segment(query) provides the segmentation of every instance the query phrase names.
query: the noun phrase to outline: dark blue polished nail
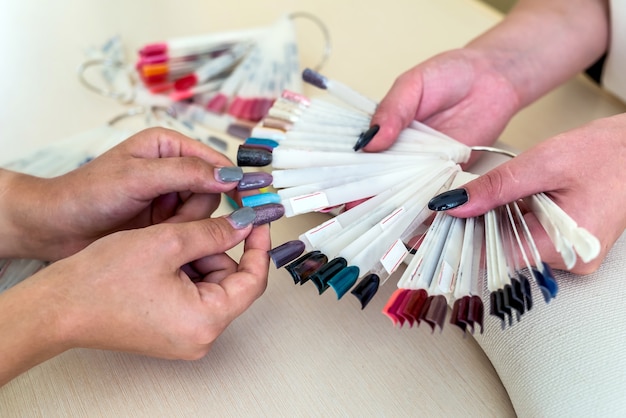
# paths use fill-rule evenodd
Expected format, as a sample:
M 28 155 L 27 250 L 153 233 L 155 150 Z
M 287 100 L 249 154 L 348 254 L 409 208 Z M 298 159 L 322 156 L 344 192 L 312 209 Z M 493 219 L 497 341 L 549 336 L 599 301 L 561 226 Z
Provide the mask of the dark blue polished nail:
M 365 147 L 373 138 L 377 134 L 379 130 L 379 125 L 374 125 L 365 132 L 361 133 L 356 143 L 353 147 L 354 151 L 358 151 Z
M 468 201 L 468 195 L 466 190 L 461 188 L 462 189 L 455 189 L 444 192 L 436 196 L 429 201 L 428 206 L 429 209 L 435 211 L 443 211 L 451 209 L 460 206 Z

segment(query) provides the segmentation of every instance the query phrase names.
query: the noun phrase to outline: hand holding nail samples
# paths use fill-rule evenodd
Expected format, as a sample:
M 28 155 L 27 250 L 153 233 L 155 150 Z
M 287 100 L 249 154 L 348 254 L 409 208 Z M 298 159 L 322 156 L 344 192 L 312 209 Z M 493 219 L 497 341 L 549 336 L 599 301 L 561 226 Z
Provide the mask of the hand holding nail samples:
M 596 121 L 552 138 L 457 189 L 440 195 L 431 200 L 430 207 L 436 210 L 448 210 L 449 214 L 461 217 L 471 217 L 481 215 L 494 208 L 539 193 L 544 192 L 579 224 L 597 237 L 601 243 L 601 255 L 587 264 L 580 260 L 571 271 L 582 275 L 597 270 L 608 251 L 626 228 L 626 194 L 623 186 L 626 182 L 626 173 L 623 168 L 626 157 L 626 115 L 619 115 Z M 527 212 L 526 219 L 544 260 L 555 268 L 565 268 L 563 260 L 556 252 L 554 246 L 533 212 Z
M 0 331 L 4 337 L 0 342 L 0 385 L 33 366 L 71 348 L 82 347 L 123 351 L 170 359 L 197 359 L 205 355 L 221 332 L 262 294 L 266 286 L 269 258 L 270 238 L 268 225 L 251 227 L 261 222 L 266 223 L 275 213 L 269 214 L 260 209 L 242 208 L 225 217 L 187 222 L 167 223 L 114 233 L 98 240 L 74 255 L 53 264 L 10 289 L 0 294 L 0 313 L 5 317 L 20 317 L 21 321 L 1 321 Z M 243 255 L 238 262 L 225 253 L 244 240 Z
M 16 204 L 6 221 L 14 226 L 6 231 L 16 229 L 19 233 L 19 239 L 3 241 L 0 245 L 0 254 L 7 257 L 19 257 L 55 260 L 74 253 L 98 238 L 114 231 L 142 227 L 163 222 L 180 222 L 200 219 L 210 216 L 219 205 L 222 193 L 233 193 L 244 176 L 243 171 L 223 155 L 203 144 L 168 129 L 153 128 L 140 132 L 86 164 L 64 175 L 49 179 L 14 174 L 10 175 L 12 187 L 21 191 L 18 199 L 12 199 Z M 21 244 L 19 248 L 2 248 L 10 243 Z M 248 174 L 244 186 L 249 187 L 252 174 Z

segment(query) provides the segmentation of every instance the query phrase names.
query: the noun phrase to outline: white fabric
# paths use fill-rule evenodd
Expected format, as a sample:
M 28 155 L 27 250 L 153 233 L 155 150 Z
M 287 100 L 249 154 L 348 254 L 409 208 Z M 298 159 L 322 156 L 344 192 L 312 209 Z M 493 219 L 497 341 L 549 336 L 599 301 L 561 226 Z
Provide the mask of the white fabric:
M 545 303 L 539 289 L 533 284 L 533 309 L 522 317 L 521 321 L 503 331 L 498 318 L 486 315 L 484 335 L 476 335 L 476 340 L 490 359 L 509 395 L 518 417 L 626 417 L 626 231 L 614 246 L 598 271 L 588 276 L 577 276 L 563 271 L 554 271 L 559 287 L 559 294 L 549 305 Z M 488 155 L 473 169 L 482 173 L 507 159 L 500 156 Z M 482 300 L 489 301 L 486 292 Z M 490 308 L 487 301 L 486 312 Z
M 611 27 L 610 31 L 611 35 L 610 47 L 604 67 L 601 81 L 603 86 L 622 100 L 626 102 L 626 1 L 622 0 L 611 0 L 610 5 Z

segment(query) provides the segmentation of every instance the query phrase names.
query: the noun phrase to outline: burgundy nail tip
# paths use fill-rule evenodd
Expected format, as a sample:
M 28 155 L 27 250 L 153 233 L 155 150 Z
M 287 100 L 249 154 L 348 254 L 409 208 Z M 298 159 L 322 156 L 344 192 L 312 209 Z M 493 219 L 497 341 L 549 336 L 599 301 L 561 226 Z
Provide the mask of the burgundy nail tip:
M 270 256 L 276 267 L 276 268 L 280 268 L 291 262 L 297 258 L 302 255 L 305 249 L 305 245 L 302 241 L 298 240 L 292 240 L 278 246 L 272 249 L 268 252 Z

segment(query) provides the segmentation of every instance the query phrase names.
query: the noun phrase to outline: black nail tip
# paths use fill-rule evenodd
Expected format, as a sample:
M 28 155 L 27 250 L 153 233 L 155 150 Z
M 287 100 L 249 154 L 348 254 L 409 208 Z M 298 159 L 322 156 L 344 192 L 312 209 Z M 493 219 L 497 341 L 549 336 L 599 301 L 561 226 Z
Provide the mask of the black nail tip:
M 455 189 L 444 192 L 434 197 L 429 201 L 428 206 L 429 209 L 435 211 L 443 211 L 455 208 L 462 205 L 468 201 L 468 195 L 466 190 L 462 188 L 458 189 Z
M 364 148 L 373 138 L 378 132 L 380 128 L 379 125 L 373 125 L 366 131 L 360 134 L 358 139 L 356 143 L 353 148 L 355 152 L 360 150 Z
M 262 167 L 271 164 L 272 160 L 272 152 L 262 149 L 249 147 L 241 145 L 238 147 L 237 158 L 237 165 L 241 167 Z
M 378 275 L 372 273 L 364 277 L 351 292 L 361 303 L 361 309 L 365 308 L 379 289 L 380 279 Z

